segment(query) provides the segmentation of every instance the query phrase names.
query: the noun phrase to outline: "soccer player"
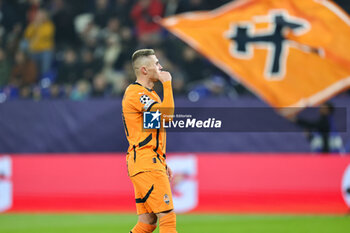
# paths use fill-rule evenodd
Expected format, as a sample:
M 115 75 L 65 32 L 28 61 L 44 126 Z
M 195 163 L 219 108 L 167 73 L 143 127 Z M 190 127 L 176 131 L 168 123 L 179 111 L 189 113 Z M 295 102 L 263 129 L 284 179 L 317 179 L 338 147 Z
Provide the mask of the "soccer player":
M 172 176 L 172 171 L 166 164 L 166 157 L 165 153 L 166 143 L 166 134 L 164 128 L 148 130 L 143 130 L 143 112 L 156 112 L 151 114 L 156 118 L 162 113 L 165 120 L 169 120 L 174 112 L 174 104 L 170 72 L 163 71 L 153 49 L 142 49 L 136 51 L 132 56 L 132 63 L 136 78 L 136 82 L 128 86 L 124 94 L 122 105 L 123 121 L 127 138 L 129 142 L 129 147 L 127 153 L 127 160 L 128 174 L 134 186 L 138 222 L 130 232 L 135 233 L 151 233 L 156 229 L 158 218 L 160 233 L 176 233 L 176 216 L 173 210 L 173 203 L 169 180 Z M 163 102 L 152 88 L 157 81 L 162 82 L 163 88 Z

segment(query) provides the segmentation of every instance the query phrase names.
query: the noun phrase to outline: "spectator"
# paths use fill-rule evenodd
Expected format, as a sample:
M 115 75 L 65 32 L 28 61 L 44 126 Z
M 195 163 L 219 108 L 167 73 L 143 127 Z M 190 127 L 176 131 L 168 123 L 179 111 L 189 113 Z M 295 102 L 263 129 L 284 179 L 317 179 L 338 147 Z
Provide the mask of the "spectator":
M 95 59 L 93 54 L 91 50 L 85 49 L 82 53 L 81 74 L 81 78 L 88 81 L 92 82 L 93 78 L 94 77 L 96 73 L 100 71 L 102 67 L 102 65 L 100 61 Z
M 73 86 L 70 84 L 64 84 L 63 87 L 63 95 L 64 93 L 63 97 L 65 98 L 69 98 L 67 99 L 71 98 L 71 97 L 73 90 Z
M 135 37 L 133 36 L 131 28 L 127 27 L 123 27 L 120 29 L 120 33 L 122 48 L 121 53 L 119 57 L 114 64 L 114 69 L 118 70 L 122 70 L 125 62 L 129 62 L 130 58 L 131 57 L 135 47 L 137 47 L 137 41 Z
M 108 85 L 112 86 L 111 87 L 111 94 L 115 96 L 121 96 L 124 92 L 128 84 L 129 84 L 126 76 L 121 72 L 114 72 L 112 73 L 107 73 L 105 74 L 107 81 Z
M 36 100 L 37 101 L 41 100 L 43 97 L 41 88 L 38 86 L 34 86 L 32 89 L 32 99 Z
M 59 85 L 55 84 L 54 84 L 50 86 L 49 95 L 51 99 L 55 99 L 60 98 L 64 96 L 64 93 L 62 89 Z
M 32 95 L 32 91 L 30 87 L 28 86 L 24 86 L 20 88 L 19 97 L 19 98 L 24 99 L 29 99 L 33 97 Z
M 121 52 L 121 49 L 122 47 L 119 40 L 119 37 L 115 35 L 112 35 L 108 37 L 106 41 L 106 46 L 107 44 L 106 50 L 104 54 L 104 70 L 110 70 L 112 69 L 114 64 L 118 58 Z
M 96 49 L 100 32 L 100 28 L 94 23 L 93 18 L 91 15 L 87 14 L 82 14 L 84 15 L 79 15 L 76 19 L 76 29 L 80 37 L 80 38 L 84 44 L 84 46 L 90 49 Z
M 106 27 L 105 28 L 101 30 L 100 34 L 101 40 L 105 40 L 109 37 L 111 36 L 115 36 L 119 37 L 120 23 L 119 19 L 115 17 L 109 20 Z
M 52 3 L 51 9 L 52 19 L 54 23 L 56 32 L 55 35 L 55 42 L 58 48 L 62 48 L 65 46 L 73 46 L 77 43 L 75 31 L 73 22 L 74 20 L 74 13 L 72 7 L 63 0 L 53 0 Z
M 126 61 L 123 65 L 123 74 L 125 78 L 127 84 L 130 84 L 134 82 L 135 80 L 135 76 L 133 68 L 130 62 L 128 61 Z
M 207 79 L 202 82 L 199 82 L 194 85 L 191 89 L 188 95 L 189 100 L 193 102 L 197 102 L 199 99 L 214 96 L 227 95 L 228 93 L 225 89 L 225 88 L 227 84 L 224 78 L 219 76 L 214 76 L 212 77 Z
M 6 46 L 7 54 L 11 55 L 9 57 L 12 61 L 13 59 L 13 57 L 18 49 L 18 47 L 22 38 L 21 39 L 22 31 L 22 24 L 20 23 L 16 23 L 10 32 L 7 34 L 6 39 Z
M 67 49 L 64 54 L 64 57 L 62 62 L 63 63 L 58 66 L 58 73 L 56 82 L 59 84 L 65 84 L 72 85 L 74 84 L 81 78 L 79 65 L 77 61 L 77 57 L 76 52 L 72 49 Z
M 182 62 L 181 67 L 182 65 L 184 72 L 185 70 L 185 75 L 186 81 L 187 79 L 190 84 L 197 81 L 201 81 L 209 77 L 208 65 L 206 67 L 201 57 L 191 48 L 187 46 L 186 46 L 184 50 L 183 51 L 183 59 L 179 61 Z
M 176 14 L 177 11 L 179 6 L 179 0 L 167 0 L 165 4 L 164 15 L 165 16 L 167 17 L 172 15 Z
M 9 77 L 10 71 L 10 65 L 7 58 L 5 51 L 1 48 L 0 49 L 0 87 L 2 87 L 8 84 Z
M 97 98 L 104 97 L 109 95 L 109 87 L 106 78 L 103 74 L 104 73 L 100 73 L 96 75 L 93 81 L 93 86 L 91 96 Z
M 186 82 L 183 74 L 181 73 L 179 68 L 176 68 L 174 73 L 174 77 L 176 77 L 173 81 L 173 89 L 174 95 L 184 95 L 186 90 L 185 88 Z
M 118 18 L 121 23 L 121 25 L 123 25 L 127 27 L 133 27 L 132 22 L 130 19 L 130 13 L 133 5 L 133 1 L 127 0 L 114 0 L 114 9 L 113 16 Z
M 10 84 L 19 87 L 25 86 L 29 86 L 36 83 L 37 79 L 37 68 L 34 62 L 22 51 L 18 51 L 15 56 L 15 60 L 14 65 L 11 72 L 10 80 Z
M 88 98 L 90 93 L 91 86 L 90 86 L 89 82 L 88 82 L 84 80 L 79 80 L 81 81 L 78 81 L 75 87 L 72 91 L 70 97 L 73 100 L 84 100 Z
M 109 1 L 107 0 L 95 0 L 94 17 L 94 22 L 101 28 L 102 28 L 106 27 L 107 23 L 112 15 L 112 13 L 111 9 L 109 5 Z
M 54 40 L 55 27 L 48 17 L 47 12 L 42 9 L 37 12 L 33 22 L 29 24 L 25 31 L 25 38 L 28 42 L 29 46 L 29 50 L 33 58 L 36 62 L 39 68 L 40 75 L 44 74 L 50 70 L 53 58 Z
M 318 120 L 314 121 L 307 120 L 300 118 L 290 117 L 290 119 L 300 126 L 306 129 L 307 138 L 310 143 L 311 150 L 314 152 L 318 152 L 327 153 L 331 152 L 336 153 L 343 152 L 343 146 L 342 139 L 336 131 L 335 126 L 335 122 L 333 117 L 334 111 L 334 105 L 328 102 L 321 105 L 319 111 L 320 116 L 319 116 Z
M 115 36 L 110 36 L 107 40 L 107 46 L 106 51 L 104 55 L 104 63 L 103 72 L 106 77 L 107 81 L 108 84 L 112 86 L 114 96 L 115 95 L 120 95 L 124 90 L 124 88 L 126 84 L 125 76 L 119 72 L 117 72 L 114 68 L 114 64 L 116 63 L 120 56 L 122 47 L 119 40 L 119 37 Z
M 155 23 L 154 21 L 157 17 L 161 17 L 163 13 L 163 3 L 159 0 L 138 0 L 132 9 L 131 14 L 133 20 L 136 27 L 137 36 L 142 46 L 154 45 L 159 43 L 161 38 L 160 32 L 161 28 L 159 24 Z
M 31 23 L 36 20 L 37 15 L 40 10 L 41 4 L 42 4 L 42 0 L 28 0 L 27 13 L 27 18 L 29 23 Z

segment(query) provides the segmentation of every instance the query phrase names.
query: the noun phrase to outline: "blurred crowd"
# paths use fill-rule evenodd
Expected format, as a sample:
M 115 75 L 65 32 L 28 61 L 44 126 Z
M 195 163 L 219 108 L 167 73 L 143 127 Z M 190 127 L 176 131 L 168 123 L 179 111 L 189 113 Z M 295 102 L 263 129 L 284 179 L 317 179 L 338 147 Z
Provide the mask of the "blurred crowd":
M 12 99 L 44 99 L 67 98 L 78 100 L 89 98 L 121 96 L 127 85 L 135 81 L 130 59 L 133 52 L 140 48 L 154 48 L 163 67 L 171 72 L 174 78 L 173 84 L 175 95 L 186 95 L 190 100 L 195 101 L 204 96 L 221 95 L 226 95 L 233 98 L 249 92 L 215 67 L 203 57 L 161 27 L 155 22 L 158 18 L 180 13 L 199 10 L 211 10 L 230 1 L 224 0 L 211 1 L 207 0 L 73 0 L 0 0 L 0 102 Z
M 127 85 L 135 81 L 130 61 L 131 53 L 140 48 L 154 48 L 163 67 L 172 73 L 174 78 L 173 84 L 175 95 L 186 95 L 192 101 L 196 101 L 202 97 L 209 96 L 225 95 L 233 98 L 250 93 L 243 87 L 214 66 L 202 56 L 155 23 L 159 18 L 185 12 L 214 9 L 230 1 L 228 0 L 68 0 L 0 0 L 0 102 L 12 99 L 44 99 L 67 98 L 78 100 L 94 97 L 108 97 L 121 96 Z M 350 7 L 348 0 L 337 0 L 346 10 Z

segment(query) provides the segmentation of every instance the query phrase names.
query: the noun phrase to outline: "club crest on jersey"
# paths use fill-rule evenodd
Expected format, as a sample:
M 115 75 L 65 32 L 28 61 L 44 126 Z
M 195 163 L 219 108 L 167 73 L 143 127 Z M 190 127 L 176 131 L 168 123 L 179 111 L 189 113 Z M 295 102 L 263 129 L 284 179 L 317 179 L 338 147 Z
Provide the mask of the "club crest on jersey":
M 322 51 L 320 49 L 301 44 L 287 38 L 290 32 L 293 36 L 300 36 L 306 33 L 310 30 L 310 24 L 305 19 L 292 16 L 285 10 L 271 10 L 268 15 L 262 16 L 255 16 L 252 21 L 247 21 L 231 24 L 230 28 L 231 29 L 225 32 L 225 37 L 231 40 L 230 49 L 230 53 L 234 58 L 243 59 L 250 59 L 254 57 L 254 48 L 267 49 L 268 53 L 265 64 L 265 72 L 264 76 L 268 79 L 275 80 L 280 80 L 284 78 L 286 71 L 287 60 L 290 52 L 290 47 L 294 47 L 305 52 L 313 52 L 320 55 Z M 257 29 L 255 25 L 260 23 L 264 23 L 270 25 L 265 29 Z
M 168 206 L 170 202 L 170 201 L 169 197 L 166 193 L 164 196 L 164 201 Z

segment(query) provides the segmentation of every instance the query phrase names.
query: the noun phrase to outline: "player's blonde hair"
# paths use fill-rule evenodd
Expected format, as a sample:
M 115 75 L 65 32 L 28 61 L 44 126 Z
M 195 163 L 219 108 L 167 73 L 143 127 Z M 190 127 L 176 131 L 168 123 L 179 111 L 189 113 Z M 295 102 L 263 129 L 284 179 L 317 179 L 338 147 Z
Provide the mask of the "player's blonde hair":
M 146 57 L 153 55 L 155 55 L 155 51 L 152 49 L 142 49 L 135 51 L 132 56 L 132 64 L 135 70 L 135 63 L 139 58 Z

